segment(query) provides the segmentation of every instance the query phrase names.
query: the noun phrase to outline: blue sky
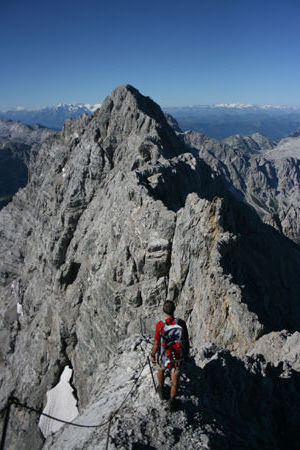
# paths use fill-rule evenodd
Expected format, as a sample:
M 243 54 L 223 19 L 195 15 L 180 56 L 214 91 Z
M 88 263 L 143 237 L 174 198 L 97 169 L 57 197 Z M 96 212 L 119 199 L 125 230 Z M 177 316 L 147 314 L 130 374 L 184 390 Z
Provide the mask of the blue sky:
M 97 0 L 39 0 L 0 0 L 0 29 L 1 61 L 0 72 L 0 109 L 18 106 L 33 107 L 63 103 L 100 103 L 117 85 L 130 83 L 163 106 L 222 103 L 285 104 L 300 106 L 300 60 L 299 56 L 300 32 L 300 0 L 203 0 L 187 1 L 151 0 L 147 1 Z

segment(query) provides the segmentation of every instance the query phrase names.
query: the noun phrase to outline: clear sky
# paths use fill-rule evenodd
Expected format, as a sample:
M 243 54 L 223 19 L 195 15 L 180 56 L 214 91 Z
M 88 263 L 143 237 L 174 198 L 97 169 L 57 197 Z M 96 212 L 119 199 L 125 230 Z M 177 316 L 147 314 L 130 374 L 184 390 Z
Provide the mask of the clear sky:
M 163 106 L 223 103 L 283 104 L 300 106 L 300 24 L 300 0 L 189 0 L 181 1 L 159 0 L 105 0 L 0 0 L 0 109 L 18 106 L 33 107 L 66 103 L 100 103 L 117 85 L 130 83 Z

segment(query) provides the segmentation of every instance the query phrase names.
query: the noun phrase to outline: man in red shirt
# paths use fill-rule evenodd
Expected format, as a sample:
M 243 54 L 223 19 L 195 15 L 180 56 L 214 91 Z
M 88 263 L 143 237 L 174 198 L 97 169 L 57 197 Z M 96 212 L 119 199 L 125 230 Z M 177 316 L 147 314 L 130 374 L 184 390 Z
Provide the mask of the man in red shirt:
M 171 380 L 172 382 L 169 403 L 169 409 L 174 409 L 175 398 L 177 391 L 179 377 L 183 362 L 182 358 L 178 359 L 176 347 L 176 344 L 172 346 L 176 348 L 173 352 L 173 358 L 169 353 L 169 357 L 164 364 L 162 358 L 162 353 L 164 350 L 162 347 L 162 333 L 164 333 L 165 328 L 172 328 L 171 325 L 174 325 L 174 328 L 180 329 L 180 333 L 182 332 L 184 343 L 184 352 L 186 357 L 189 353 L 189 339 L 187 327 L 185 321 L 181 319 L 177 319 L 174 317 L 175 305 L 172 301 L 164 301 L 163 310 L 166 315 L 166 320 L 157 322 L 156 327 L 154 341 L 151 353 L 150 362 L 155 363 L 155 356 L 158 351 L 159 355 L 158 384 L 157 392 L 162 400 L 164 397 L 163 393 L 164 375 L 166 368 L 171 368 Z

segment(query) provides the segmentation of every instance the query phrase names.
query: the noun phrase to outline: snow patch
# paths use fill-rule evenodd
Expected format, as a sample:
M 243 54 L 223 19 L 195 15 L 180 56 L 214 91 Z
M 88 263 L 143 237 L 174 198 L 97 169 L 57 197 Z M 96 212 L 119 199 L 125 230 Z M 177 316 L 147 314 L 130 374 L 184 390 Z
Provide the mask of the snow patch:
M 95 111 L 102 106 L 100 105 L 102 104 L 92 104 L 94 105 L 89 104 L 85 104 L 81 106 L 85 107 L 88 110 L 93 113 Z
M 252 108 L 253 106 L 253 104 L 248 104 L 232 103 L 228 104 L 226 103 L 222 103 L 224 104 L 219 104 L 213 105 L 218 108 L 220 107 L 223 108 L 236 108 L 240 109 L 245 108 Z
M 21 315 L 22 316 L 24 315 L 23 310 L 22 303 L 21 305 L 18 301 L 17 306 L 17 314 Z
M 78 416 L 79 412 L 77 408 L 77 402 L 73 394 L 73 389 L 69 383 L 73 372 L 69 366 L 66 366 L 61 376 L 58 384 L 54 388 L 47 392 L 47 404 L 42 412 L 66 421 L 72 421 Z M 53 433 L 57 432 L 64 424 L 44 416 L 41 416 L 39 422 L 39 427 L 44 436 L 47 437 Z

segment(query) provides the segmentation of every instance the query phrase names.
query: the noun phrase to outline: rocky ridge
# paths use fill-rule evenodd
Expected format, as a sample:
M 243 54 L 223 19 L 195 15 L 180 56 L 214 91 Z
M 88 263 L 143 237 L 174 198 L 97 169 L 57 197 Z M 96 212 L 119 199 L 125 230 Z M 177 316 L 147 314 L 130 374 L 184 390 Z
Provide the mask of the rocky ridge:
M 300 135 L 300 128 L 298 128 L 290 134 L 290 137 L 299 137 Z
M 94 424 L 106 421 L 110 413 L 118 407 L 131 388 L 136 378 L 141 374 L 133 393 L 113 421 L 110 431 L 110 448 L 141 448 L 154 449 L 167 448 L 232 449 L 287 448 L 296 449 L 298 444 L 294 439 L 297 435 L 297 416 L 290 414 L 299 404 L 299 390 L 300 375 L 287 364 L 272 365 L 265 360 L 262 355 L 254 357 L 249 355 L 239 357 L 210 344 L 200 347 L 194 357 L 187 362 L 181 381 L 176 409 L 171 415 L 164 403 L 159 401 L 154 389 L 148 365 L 141 372 L 145 358 L 151 347 L 149 341 L 143 337 L 135 335 L 119 344 L 117 356 L 111 358 L 110 363 L 102 367 L 101 374 L 96 380 L 92 393 L 93 401 L 86 407 L 84 412 L 76 421 L 85 424 Z M 44 448 L 58 450 L 68 443 L 69 448 L 87 448 L 94 449 L 105 448 L 107 436 L 107 426 L 94 430 L 87 429 L 83 430 L 67 426 L 46 441 Z M 170 379 L 166 378 L 166 391 L 170 390 Z M 276 430 L 272 422 L 276 422 Z
M 39 144 L 48 136 L 53 133 L 53 131 L 37 124 L 30 126 L 26 125 L 19 121 L 6 121 L 0 119 L 0 137 L 1 147 L 10 142 L 24 144 L 32 146 L 34 144 Z
M 289 437 L 296 439 L 298 372 L 298 354 L 294 349 L 300 322 L 299 290 L 300 254 L 298 247 L 271 227 L 263 223 L 253 209 L 238 201 L 227 188 L 222 178 L 182 141 L 170 127 L 159 106 L 127 84 L 116 89 L 93 115 L 67 121 L 62 132 L 47 138 L 32 162 L 29 183 L 0 214 L 1 230 L 1 381 L 0 409 L 10 393 L 37 408 L 43 407 L 46 392 L 54 385 L 66 364 L 74 369 L 73 385 L 76 389 L 81 419 L 102 419 L 118 403 L 135 372 L 137 363 L 144 360 L 150 344 L 142 337 L 136 345 L 137 335 L 152 336 L 155 323 L 161 316 L 161 306 L 165 299 L 173 299 L 177 305 L 177 314 L 187 320 L 194 351 L 180 395 L 183 405 L 171 419 L 150 393 L 151 377 L 145 368 L 144 381 L 125 411 L 127 416 L 114 425 L 112 445 L 116 448 L 192 447 L 198 442 L 199 448 L 226 448 L 225 442 L 233 443 L 230 449 L 250 440 L 252 448 L 269 447 L 280 449 Z M 14 408 L 8 432 L 8 445 L 17 448 L 41 448 L 43 441 L 34 416 Z M 62 448 L 67 441 L 68 448 L 103 448 L 103 436 L 98 433 L 70 431 L 66 429 L 46 441 L 45 448 Z M 276 369 L 277 359 L 272 356 L 271 333 L 280 336 L 281 331 L 293 349 L 279 354 L 287 362 Z M 247 389 L 246 399 L 263 398 L 270 406 L 269 410 L 262 402 L 259 417 L 252 418 L 254 409 L 239 399 Z M 288 405 L 294 409 L 294 417 L 287 429 L 276 426 L 282 417 L 287 418 Z M 24 315 L 17 315 L 17 302 L 22 306 Z
M 299 138 L 285 138 L 278 142 L 272 141 L 257 133 L 248 137 L 239 135 L 233 136 L 222 141 L 215 141 L 196 132 L 187 132 L 181 135 L 186 143 L 196 150 L 200 156 L 226 180 L 227 186 L 236 198 L 243 201 L 252 206 L 263 220 L 277 229 L 299 245 L 300 239 L 299 219 L 300 215 L 299 191 L 300 183 L 300 153 Z

